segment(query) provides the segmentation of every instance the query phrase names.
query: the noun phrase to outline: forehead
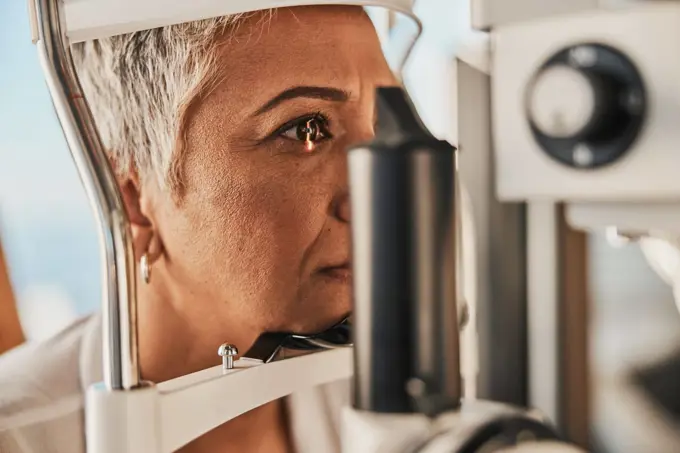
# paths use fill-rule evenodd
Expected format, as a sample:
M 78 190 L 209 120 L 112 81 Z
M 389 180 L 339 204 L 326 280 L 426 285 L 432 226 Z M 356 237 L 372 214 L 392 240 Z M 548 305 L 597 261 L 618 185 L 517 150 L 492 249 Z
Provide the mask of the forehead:
M 264 96 L 278 92 L 292 85 L 319 85 L 357 83 L 371 79 L 377 84 L 393 83 L 392 74 L 384 58 L 378 37 L 370 18 L 361 7 L 345 6 L 312 6 L 307 7 L 283 8 L 254 15 L 243 21 L 236 30 L 224 36 L 219 55 L 219 64 L 225 84 L 224 88 L 248 85 L 248 91 L 255 89 Z
M 325 5 L 327 6 L 309 6 L 286 8 L 279 8 L 264 12 L 255 13 L 243 20 L 236 30 L 225 36 L 229 51 L 235 53 L 248 52 L 275 44 L 283 46 L 291 42 L 312 44 L 317 43 L 338 47 L 344 44 L 352 44 L 360 41 L 377 40 L 375 30 L 370 19 L 361 6 L 351 6 Z

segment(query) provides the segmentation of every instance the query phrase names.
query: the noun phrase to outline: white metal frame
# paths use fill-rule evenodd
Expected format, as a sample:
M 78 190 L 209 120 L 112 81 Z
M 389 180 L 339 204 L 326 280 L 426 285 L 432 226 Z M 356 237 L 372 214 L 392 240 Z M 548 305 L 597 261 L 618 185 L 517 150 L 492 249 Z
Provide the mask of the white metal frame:
M 155 385 L 144 386 L 130 391 L 109 391 L 102 385 L 95 385 L 88 390 L 86 416 L 87 452 L 106 453 L 167 453 L 175 451 L 192 440 L 236 417 L 257 407 L 308 388 L 350 378 L 352 374 L 352 348 L 345 348 L 315 353 L 268 364 L 253 360 L 242 359 L 235 362 L 235 369 L 224 371 L 221 365 Z

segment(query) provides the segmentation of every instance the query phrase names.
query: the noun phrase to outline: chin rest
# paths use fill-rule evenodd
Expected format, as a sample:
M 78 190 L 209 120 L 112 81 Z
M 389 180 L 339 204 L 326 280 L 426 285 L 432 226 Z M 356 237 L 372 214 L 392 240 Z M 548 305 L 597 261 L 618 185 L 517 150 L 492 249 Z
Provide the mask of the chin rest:
M 351 322 L 349 317 L 328 329 L 319 333 L 311 334 L 277 333 L 266 333 L 260 336 L 253 346 L 244 354 L 245 358 L 257 360 L 266 363 L 277 360 L 283 359 L 321 350 L 351 347 Z

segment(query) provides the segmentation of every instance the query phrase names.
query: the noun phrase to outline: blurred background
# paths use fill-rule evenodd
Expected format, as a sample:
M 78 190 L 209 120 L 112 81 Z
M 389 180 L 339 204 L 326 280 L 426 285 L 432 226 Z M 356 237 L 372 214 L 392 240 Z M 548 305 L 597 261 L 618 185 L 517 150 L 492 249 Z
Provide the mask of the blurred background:
M 100 299 L 100 273 L 98 241 L 92 214 L 54 112 L 39 65 L 36 50 L 32 44 L 29 31 L 26 2 L 19 0 L 3 0 L 0 4 L 0 118 L 0 232 L 24 330 L 28 338 L 45 338 L 75 318 L 98 308 Z
M 36 51 L 30 40 L 25 1 L 21 0 L 1 0 L 0 7 L 0 234 L 23 326 L 28 339 L 46 338 L 75 319 L 99 308 L 101 288 L 98 240 L 92 215 L 54 113 L 39 66 Z M 607 422 L 621 408 L 608 402 L 618 399 L 616 392 L 608 392 L 608 385 L 626 372 L 672 352 L 680 346 L 680 317 L 673 301 L 671 290 L 649 267 L 636 244 L 613 248 L 602 235 L 588 235 L 588 261 L 590 357 L 594 395 L 593 430 L 599 451 L 615 451 L 611 438 L 619 435 L 621 428 Z M 457 142 L 455 52 L 468 28 L 468 3 L 463 0 L 420 0 L 417 9 L 425 25 L 425 35 L 418 45 L 406 75 L 406 82 L 425 121 L 436 135 Z

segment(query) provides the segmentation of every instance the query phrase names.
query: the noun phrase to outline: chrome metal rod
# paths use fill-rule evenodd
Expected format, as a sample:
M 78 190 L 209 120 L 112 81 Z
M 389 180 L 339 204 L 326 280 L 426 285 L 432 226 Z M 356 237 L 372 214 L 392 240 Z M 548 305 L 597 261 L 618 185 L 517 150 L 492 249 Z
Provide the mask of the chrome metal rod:
M 104 377 L 107 388 L 113 390 L 130 389 L 139 385 L 137 338 L 135 261 L 130 226 L 114 172 L 105 153 L 90 110 L 83 95 L 72 58 L 66 34 L 61 0 L 35 0 L 34 21 L 38 34 L 37 46 L 42 67 L 57 115 L 92 208 L 96 214 L 103 251 L 102 273 L 103 279 L 103 357 Z

